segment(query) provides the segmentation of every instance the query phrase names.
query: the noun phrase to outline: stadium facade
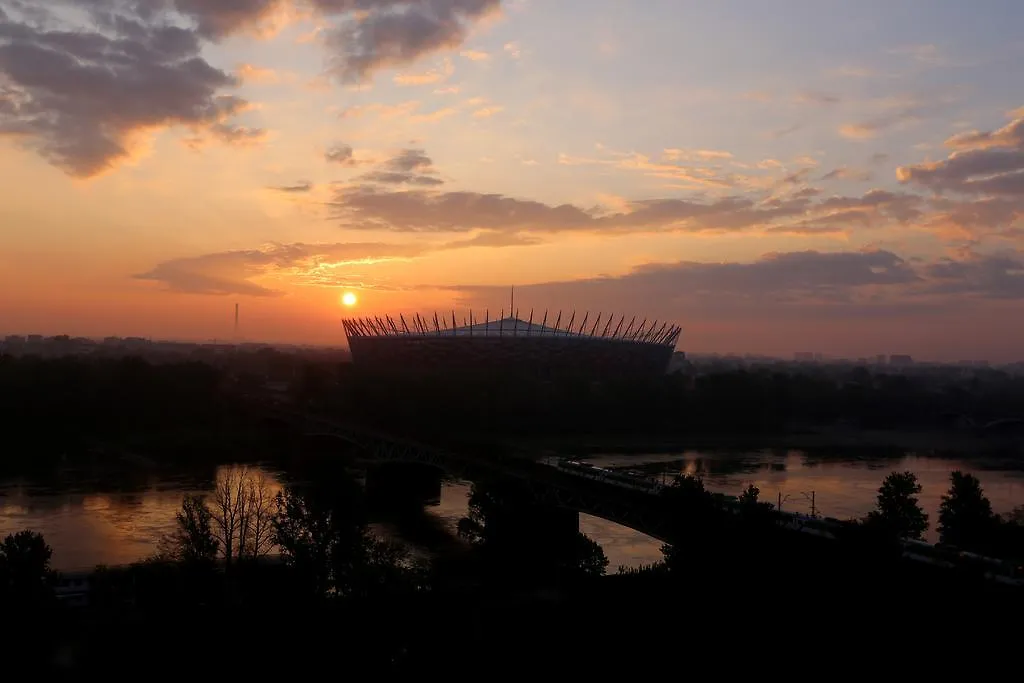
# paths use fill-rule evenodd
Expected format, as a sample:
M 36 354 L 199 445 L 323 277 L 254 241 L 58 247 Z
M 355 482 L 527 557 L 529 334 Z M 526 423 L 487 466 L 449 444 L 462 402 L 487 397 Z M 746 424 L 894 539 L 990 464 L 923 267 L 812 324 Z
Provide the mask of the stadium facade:
M 665 374 L 682 329 L 675 325 L 632 318 L 585 314 L 581 318 L 574 313 L 566 318 L 559 314 L 550 326 L 547 313 L 541 323 L 512 316 L 478 322 L 471 316 L 458 326 L 455 317 L 424 316 L 416 315 L 407 321 L 404 316 L 345 319 L 343 324 L 355 367 L 359 370 L 376 373 L 485 374 L 524 374 L 547 377 L 578 376 L 593 378 L 630 377 Z

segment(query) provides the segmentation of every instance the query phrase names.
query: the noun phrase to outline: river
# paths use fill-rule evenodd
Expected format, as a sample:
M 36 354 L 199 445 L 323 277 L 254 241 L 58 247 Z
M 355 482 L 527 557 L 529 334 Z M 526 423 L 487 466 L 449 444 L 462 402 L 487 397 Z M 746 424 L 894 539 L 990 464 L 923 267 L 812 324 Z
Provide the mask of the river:
M 763 501 L 783 502 L 783 509 L 808 512 L 812 493 L 817 513 L 842 519 L 863 516 L 873 507 L 878 485 L 888 472 L 908 470 L 916 473 L 923 488 L 920 500 L 930 517 L 929 540 L 936 540 L 937 511 L 952 469 L 972 471 L 980 480 L 997 513 L 1007 512 L 1024 503 L 1024 463 L 990 462 L 900 454 L 883 457 L 869 454 L 820 456 L 801 451 L 763 451 L 743 452 L 685 452 L 681 454 L 611 455 L 590 458 L 601 466 L 641 468 L 655 476 L 669 477 L 678 472 L 702 473 L 709 489 L 735 495 L 751 482 L 761 489 Z M 66 570 L 130 563 L 154 554 L 158 538 L 173 527 L 174 514 L 184 495 L 209 491 L 216 471 L 132 471 L 63 468 L 45 477 L 0 479 L 0 537 L 28 528 L 42 533 L 54 550 L 53 567 Z M 603 546 L 612 572 L 619 566 L 636 566 L 660 560 L 660 544 L 647 536 L 599 518 L 580 515 L 580 530 Z M 445 483 L 439 505 L 428 507 L 427 512 L 453 533 L 458 520 L 466 512 L 469 484 Z M 273 483 L 279 480 L 279 471 L 262 468 Z M 377 525 L 376 530 L 385 536 L 392 533 L 388 525 Z

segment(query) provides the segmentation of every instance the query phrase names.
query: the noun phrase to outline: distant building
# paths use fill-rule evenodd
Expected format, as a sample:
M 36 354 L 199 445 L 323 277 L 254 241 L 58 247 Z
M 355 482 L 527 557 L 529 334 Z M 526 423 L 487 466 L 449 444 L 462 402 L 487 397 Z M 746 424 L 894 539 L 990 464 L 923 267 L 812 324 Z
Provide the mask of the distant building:
M 813 362 L 815 359 L 815 352 L 795 352 L 794 355 L 794 362 Z
M 900 354 L 889 355 L 889 365 L 893 366 L 902 367 L 913 365 L 914 361 L 910 355 Z

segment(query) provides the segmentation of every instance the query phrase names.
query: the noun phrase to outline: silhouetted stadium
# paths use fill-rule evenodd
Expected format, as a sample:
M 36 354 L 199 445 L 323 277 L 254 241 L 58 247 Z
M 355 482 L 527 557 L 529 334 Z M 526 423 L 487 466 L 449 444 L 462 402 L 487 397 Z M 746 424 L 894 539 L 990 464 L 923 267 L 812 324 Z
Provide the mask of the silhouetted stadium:
M 564 324 L 560 313 L 552 327 L 547 324 L 547 313 L 541 323 L 512 317 L 501 317 L 497 320 L 474 321 L 472 316 L 459 327 L 454 317 L 441 319 L 435 314 L 431 319 L 416 315 L 408 322 L 403 316 L 350 319 L 342 321 L 357 371 L 377 373 L 482 374 L 521 374 L 545 377 L 576 376 L 598 378 L 662 374 L 666 372 L 681 330 L 672 324 L 633 319 L 584 315 L 580 321 L 574 313 Z

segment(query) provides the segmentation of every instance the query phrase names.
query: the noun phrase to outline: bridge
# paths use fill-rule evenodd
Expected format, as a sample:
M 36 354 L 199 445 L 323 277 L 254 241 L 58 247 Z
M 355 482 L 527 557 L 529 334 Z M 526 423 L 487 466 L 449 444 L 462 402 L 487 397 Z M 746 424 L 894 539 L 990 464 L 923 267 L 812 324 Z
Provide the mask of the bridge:
M 407 489 L 410 480 L 427 472 L 433 472 L 439 487 L 441 473 L 459 479 L 475 482 L 514 480 L 527 495 L 529 505 L 550 510 L 592 515 L 630 528 L 664 542 L 668 540 L 668 524 L 661 500 L 647 492 L 608 482 L 590 480 L 559 469 L 542 460 L 520 455 L 512 455 L 499 450 L 485 453 L 458 448 L 442 449 L 367 428 L 328 418 L 277 408 L 272 413 L 273 417 L 299 430 L 306 438 L 332 438 L 351 444 L 354 459 L 369 465 L 412 465 L 414 468 L 395 468 L 391 477 L 385 468 L 368 472 L 368 487 L 377 488 L 392 485 Z M 378 474 L 387 480 L 378 483 L 373 480 Z M 422 490 L 423 486 L 414 484 L 413 488 Z
M 670 542 L 672 512 L 661 494 L 663 487 L 650 480 L 638 477 L 618 476 L 599 468 L 567 467 L 558 459 L 509 454 L 499 450 L 486 453 L 458 448 L 442 449 L 368 428 L 278 407 L 271 412 L 273 416 L 300 430 L 307 437 L 328 437 L 353 445 L 356 459 L 371 465 L 410 465 L 420 470 L 395 470 L 395 475 L 375 484 L 370 470 L 367 487 L 380 488 L 395 486 L 400 493 L 407 492 L 410 479 L 414 481 L 413 489 L 424 487 L 416 479 L 429 472 L 427 486 L 440 488 L 440 473 L 472 482 L 515 480 L 527 495 L 522 504 L 543 511 L 540 521 L 564 529 L 564 514 L 588 514 L 628 527 L 663 542 Z M 1006 584 L 1024 586 L 1024 569 L 1003 561 L 909 539 L 902 542 L 902 556 L 909 561 L 948 568 L 972 567 L 981 571 L 987 578 Z M 849 526 L 849 522 L 783 511 L 772 511 L 774 522 L 783 529 L 834 540 Z M 739 513 L 741 508 L 736 498 L 715 494 L 718 505 L 730 512 Z M 524 514 L 524 518 L 538 520 L 536 514 Z M 573 521 L 578 530 L 578 516 Z

